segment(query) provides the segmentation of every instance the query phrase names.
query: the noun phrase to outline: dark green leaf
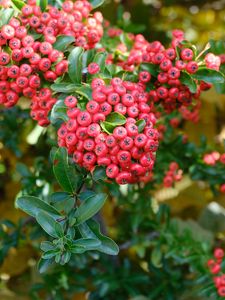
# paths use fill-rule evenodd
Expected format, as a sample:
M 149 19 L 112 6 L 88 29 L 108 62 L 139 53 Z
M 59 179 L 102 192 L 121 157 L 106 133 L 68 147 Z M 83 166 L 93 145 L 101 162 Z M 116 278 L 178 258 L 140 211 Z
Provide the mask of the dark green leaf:
M 66 105 L 64 104 L 64 100 L 58 100 L 53 107 L 51 111 L 50 118 L 50 120 L 52 124 L 56 124 L 56 123 L 58 120 L 59 119 L 63 120 L 64 122 L 68 121 L 67 110 L 68 109 Z
M 146 125 L 146 121 L 143 119 L 138 120 L 136 123 L 137 128 L 138 126 L 138 132 L 141 133 L 144 129 Z
M 113 126 L 117 126 L 124 125 L 126 122 L 126 117 L 123 115 L 117 112 L 113 112 L 109 114 L 106 119 L 106 122 L 111 124 Z
M 93 61 L 94 62 L 98 64 L 100 68 L 100 72 L 104 72 L 105 66 L 105 62 L 107 55 L 107 53 L 105 52 L 100 52 L 96 54 Z
M 58 182 L 65 191 L 71 193 L 75 193 L 79 183 L 80 177 L 77 173 L 74 166 L 69 165 L 68 156 L 66 148 L 60 147 L 57 151 L 55 155 L 54 160 L 53 170 L 56 178 Z
M 95 195 L 95 192 L 91 190 L 85 190 L 85 191 L 80 193 L 78 196 L 79 200 L 83 201 Z
M 59 35 L 56 40 L 56 41 L 53 45 L 54 49 L 58 50 L 59 51 L 65 52 L 65 51 L 70 44 L 74 42 L 75 42 L 75 38 L 73 36 L 63 35 Z
M 196 94 L 197 89 L 197 85 L 195 81 L 193 79 L 188 73 L 183 71 L 181 74 L 180 78 L 179 78 L 182 84 L 183 84 L 189 88 L 190 92 L 194 94 L 195 92 Z
M 106 178 L 106 171 L 104 167 L 96 166 L 93 173 L 92 177 L 94 181 L 105 180 Z
M 69 64 L 68 71 L 70 79 L 75 83 L 81 83 L 82 79 L 82 57 L 84 50 L 83 48 L 79 47 L 75 47 L 71 52 L 68 58 Z
M 63 83 L 55 83 L 51 85 L 51 89 L 55 92 L 62 93 L 70 94 L 75 92 L 77 88 L 78 88 L 82 85 L 78 84 L 74 84 L 66 82 L 61 82 Z
M 93 99 L 92 98 L 92 90 L 90 86 L 88 85 L 84 85 L 76 89 L 76 93 L 80 95 L 89 100 Z
M 158 65 L 153 64 L 149 63 L 142 63 L 140 67 L 141 70 L 143 71 L 147 71 L 152 75 L 155 77 L 157 77 L 158 73 L 159 73 L 159 69 Z
M 49 268 L 54 262 L 54 260 L 52 259 L 43 259 L 41 258 L 38 263 L 38 269 L 41 274 L 47 271 Z
M 220 72 L 212 69 L 204 68 L 200 68 L 197 72 L 192 75 L 192 77 L 198 80 L 201 80 L 210 83 L 224 83 L 224 75 Z
M 88 198 L 82 202 L 80 206 L 78 208 L 75 214 L 76 221 L 76 225 L 78 225 L 86 221 L 91 218 L 101 209 L 104 204 L 107 197 L 107 195 L 102 193 L 100 193 L 93 195 L 94 196 Z
M 40 199 L 36 197 L 30 196 L 22 196 L 16 200 L 16 206 L 28 214 L 36 218 L 37 214 L 41 211 L 44 211 L 51 215 L 54 219 L 56 219 L 62 216 L 56 209 Z
M 83 69 L 87 67 L 92 61 L 93 63 L 93 60 L 95 56 L 96 50 L 94 49 L 90 49 L 92 50 L 88 50 L 83 53 L 82 59 L 82 63 Z
M 96 249 L 99 251 L 105 253 L 109 255 L 117 255 L 119 251 L 119 248 L 115 242 L 111 239 L 101 234 L 100 230 L 100 226 L 97 222 L 93 220 L 90 220 L 86 223 L 84 223 L 79 226 L 79 230 L 82 236 L 86 238 L 92 238 L 96 239 L 97 238 L 101 241 L 101 245 Z
M 91 0 L 89 1 L 91 4 L 93 9 L 94 9 L 102 5 L 105 1 L 106 0 Z
M 42 228 L 51 236 L 56 238 L 58 237 L 62 237 L 64 234 L 62 226 L 53 218 L 47 213 L 43 211 L 43 212 L 41 211 L 37 214 L 36 219 L 37 221 Z

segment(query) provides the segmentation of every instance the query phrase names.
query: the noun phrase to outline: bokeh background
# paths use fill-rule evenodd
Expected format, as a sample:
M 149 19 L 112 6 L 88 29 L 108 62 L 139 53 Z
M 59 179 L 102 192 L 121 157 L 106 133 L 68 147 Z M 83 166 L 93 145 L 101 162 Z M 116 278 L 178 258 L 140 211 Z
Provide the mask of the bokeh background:
M 112 1 L 106 0 L 102 11 L 106 19 L 121 27 L 127 32 L 142 33 L 150 40 L 160 40 L 165 44 L 169 43 L 172 29 L 176 28 L 183 29 L 186 34 L 186 38 L 196 44 L 199 49 L 203 48 L 209 40 L 216 40 L 215 50 L 219 53 L 225 42 L 225 0 L 208 1 L 202 0 L 136 0 Z M 28 111 L 15 108 L 7 112 L 0 108 L 0 219 L 19 224 L 24 228 L 24 224 L 19 223 L 23 214 L 14 207 L 14 200 L 22 185 L 29 191 L 29 174 L 23 164 L 29 165 L 34 183 L 38 188 L 43 186 L 43 182 L 36 180 L 46 173 L 46 169 L 43 167 L 41 155 L 47 157 L 49 149 L 46 145 L 47 136 L 43 134 L 42 129 L 36 127 L 27 119 Z M 174 188 L 161 191 L 155 195 L 156 200 L 170 205 L 173 216 L 179 219 L 182 226 L 198 233 L 201 238 L 211 240 L 216 235 L 225 239 L 225 196 L 214 196 L 212 191 L 201 183 L 193 183 L 186 177 Z M 5 258 L 1 248 L 1 240 L 4 236 L 4 226 L 0 233 L 0 251 L 1 255 L 0 276 L 0 300 L 24 300 L 31 299 L 29 295 L 31 288 L 43 280 L 36 271 L 36 264 L 38 257 L 38 239 L 34 242 L 27 239 L 20 239 L 20 235 L 26 234 L 22 229 L 8 241 L 8 252 Z M 219 148 L 225 136 L 225 95 L 217 94 L 214 89 L 203 94 L 201 119 L 198 125 L 187 123 L 183 129 L 188 133 L 190 140 L 199 143 L 200 137 L 203 133 L 214 147 Z M 103 216 L 113 235 L 113 227 L 116 223 L 117 212 L 110 203 L 104 209 Z M 56 284 L 56 288 L 68 288 L 68 276 L 73 276 L 65 271 L 53 282 L 49 281 L 49 286 Z M 70 300 L 86 300 L 87 294 L 82 290 L 79 294 L 76 290 Z M 137 249 L 131 249 L 126 255 L 133 255 Z M 209 212 L 208 207 L 210 203 L 215 213 Z M 56 297 L 48 299 L 65 299 Z M 203 230 L 200 226 L 209 227 Z M 34 143 L 39 139 L 38 146 Z M 189 296 L 185 300 L 192 300 Z M 146 298 L 137 298 L 141 300 Z

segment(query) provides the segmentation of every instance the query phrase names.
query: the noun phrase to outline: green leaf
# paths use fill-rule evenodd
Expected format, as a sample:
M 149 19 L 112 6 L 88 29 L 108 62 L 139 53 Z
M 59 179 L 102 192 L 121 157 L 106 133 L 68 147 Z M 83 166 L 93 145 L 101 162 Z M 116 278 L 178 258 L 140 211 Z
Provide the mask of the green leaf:
M 96 54 L 93 61 L 94 62 L 98 64 L 100 68 L 100 72 L 104 72 L 105 66 L 106 56 L 107 58 L 107 53 L 105 52 L 100 52 Z
M 159 69 L 158 65 L 153 64 L 149 63 L 142 63 L 140 66 L 141 71 L 147 71 L 152 75 L 155 77 L 157 77 L 158 73 L 159 73 Z
M 40 6 L 42 12 L 44 12 L 45 11 L 48 4 L 48 0 L 37 0 L 37 6 Z
M 54 262 L 54 260 L 52 259 L 45 259 L 41 258 L 38 263 L 38 269 L 41 274 L 47 271 Z
M 79 193 L 78 197 L 80 201 L 83 201 L 95 195 L 95 192 L 92 190 L 86 190 L 83 192 Z
M 59 249 L 53 249 L 55 250 L 50 250 L 45 252 L 42 256 L 43 259 L 51 259 L 60 253 Z
M 82 79 L 82 57 L 84 50 L 83 48 L 79 47 L 75 47 L 71 52 L 68 58 L 69 64 L 68 70 L 69 76 L 73 83 L 81 83 Z
M 50 118 L 50 120 L 52 124 L 56 124 L 59 118 L 65 122 L 67 122 L 69 118 L 68 119 L 67 112 L 68 107 L 64 104 L 64 100 L 58 100 L 53 107 L 51 111 Z
M 4 9 L 0 11 L 0 27 L 9 23 L 10 19 L 12 18 L 14 14 L 14 10 L 11 8 L 6 8 L 8 9 Z
M 43 241 L 42 243 L 41 241 L 40 249 L 45 252 L 52 250 L 56 249 L 55 248 L 55 246 L 52 242 L 48 241 Z
M 88 85 L 83 85 L 76 89 L 76 93 L 80 95 L 89 100 L 93 99 L 92 98 L 92 88 Z
M 197 89 L 197 85 L 195 81 L 193 79 L 188 73 L 183 71 L 182 73 L 181 71 L 181 75 L 179 79 L 180 79 L 181 83 L 188 87 L 191 93 L 196 93 Z
M 61 147 L 56 151 L 55 155 L 54 160 L 53 170 L 56 178 L 61 187 L 67 192 L 71 193 L 75 193 L 79 183 L 81 179 L 79 175 L 78 175 L 74 166 L 69 165 L 68 156 L 66 148 Z
M 22 196 L 16 200 L 16 206 L 28 214 L 36 218 L 37 214 L 42 211 L 45 211 L 55 219 L 56 219 L 63 216 L 52 206 L 48 204 L 40 199 L 36 197 L 30 196 Z
M 136 123 L 137 128 L 138 126 L 138 132 L 141 133 L 144 129 L 146 125 L 146 121 L 143 119 L 138 120 Z
M 94 49 L 90 49 L 92 50 L 88 50 L 83 53 L 82 59 L 82 63 L 83 69 L 87 67 L 92 61 L 93 63 L 94 56 L 95 58 L 96 50 Z
M 56 40 L 56 41 L 53 45 L 54 49 L 58 50 L 59 51 L 65 52 L 65 51 L 70 44 L 74 42 L 75 42 L 75 38 L 73 36 L 63 35 L 59 35 Z
M 201 80 L 210 83 L 224 83 L 224 75 L 220 72 L 212 69 L 204 68 L 200 68 L 197 72 L 192 75 L 192 77 L 198 80 Z
M 75 247 L 82 248 L 85 250 L 83 251 L 94 250 L 99 246 L 100 246 L 101 243 L 99 239 L 87 238 L 83 238 L 73 241 L 73 242 L 72 248 L 77 248 Z
M 109 134 L 112 134 L 115 127 L 111 125 L 112 124 L 105 121 L 103 122 L 101 122 L 100 125 L 103 131 Z
M 51 217 L 48 213 L 40 211 L 37 215 L 36 218 L 36 219 L 39 224 L 43 229 L 47 233 L 51 236 L 57 238 L 59 238 L 63 236 L 64 234 L 63 228 L 62 227 L 55 219 Z
M 75 214 L 76 221 L 76 225 L 78 225 L 86 221 L 91 218 L 101 209 L 104 204 L 107 197 L 107 195 L 102 193 L 100 193 L 92 196 L 83 201 L 79 207 L 78 208 Z
M 106 0 L 91 0 L 89 1 L 93 9 L 94 9 L 102 5 L 105 1 Z
M 117 112 L 113 112 L 109 114 L 106 119 L 106 122 L 111 124 L 111 125 L 115 127 L 117 126 L 124 125 L 126 122 L 126 117 L 123 115 Z
M 51 85 L 51 89 L 55 92 L 60 93 L 70 94 L 75 92 L 77 88 L 78 88 L 82 85 L 78 84 L 74 84 L 66 82 L 61 82 L 63 83 L 55 83 Z
M 100 166 L 96 166 L 92 175 L 93 180 L 97 182 L 98 181 L 107 179 L 106 178 L 106 172 L 105 168 Z
M 20 0 L 11 0 L 11 1 L 15 7 L 16 8 L 19 10 L 21 10 L 25 4 L 26 3 Z
M 96 239 L 97 238 L 101 241 L 101 245 L 97 248 L 97 250 L 103 253 L 110 255 L 117 255 L 119 251 L 119 248 L 115 242 L 111 239 L 101 234 L 100 230 L 100 226 L 97 222 L 93 220 L 90 220 L 86 223 L 82 223 L 84 224 L 79 225 L 79 230 L 82 236 L 86 238 L 92 238 Z

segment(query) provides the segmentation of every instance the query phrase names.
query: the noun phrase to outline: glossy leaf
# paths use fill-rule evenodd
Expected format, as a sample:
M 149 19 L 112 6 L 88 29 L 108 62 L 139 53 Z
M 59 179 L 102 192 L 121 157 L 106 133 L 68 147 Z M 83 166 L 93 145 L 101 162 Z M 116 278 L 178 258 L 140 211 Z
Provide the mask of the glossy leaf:
M 56 50 L 64 52 L 67 48 L 68 46 L 74 42 L 75 42 L 75 40 L 73 36 L 63 35 L 59 35 L 56 40 L 56 41 L 53 46 Z
M 6 8 L 8 9 L 1 10 L 0 13 L 0 26 L 2 26 L 9 23 L 10 19 L 12 18 L 14 14 L 14 10 L 11 8 Z
M 61 82 L 63 83 L 55 83 L 51 85 L 51 89 L 56 92 L 61 93 L 63 93 L 70 94 L 75 92 L 77 88 L 78 88 L 82 85 L 79 84 L 75 84 L 66 82 Z
M 83 238 L 73 241 L 72 248 L 73 249 L 71 249 L 73 253 L 76 253 L 76 251 L 79 251 L 79 253 L 84 253 L 82 252 L 93 250 L 97 250 L 95 249 L 101 245 L 101 244 L 100 240 L 91 238 Z
M 69 193 L 75 193 L 78 186 L 80 177 L 77 173 L 74 166 L 69 165 L 68 156 L 66 148 L 60 147 L 55 153 L 53 169 L 55 176 L 58 182 L 63 189 L 65 191 Z
M 147 71 L 152 75 L 155 77 L 157 77 L 158 73 L 159 73 L 158 68 L 158 66 L 154 64 L 148 63 L 142 63 L 140 67 L 141 70 L 143 71 Z
M 54 250 L 55 248 L 55 246 L 52 242 L 48 241 L 43 241 L 40 246 L 40 249 L 45 252 L 47 251 Z
M 57 238 L 62 237 L 64 234 L 62 226 L 53 218 L 47 213 L 43 211 L 44 212 L 39 212 L 36 217 L 36 219 L 39 224 L 43 229 L 47 233 L 51 236 Z
M 115 127 L 115 125 L 114 127 L 111 123 L 104 121 L 105 122 L 101 122 L 100 125 L 103 131 L 109 134 L 112 134 Z
M 80 95 L 89 100 L 93 99 L 92 98 L 92 90 L 90 86 L 88 85 L 83 85 L 76 89 L 76 93 Z
M 183 71 L 181 74 L 180 78 L 179 78 L 182 84 L 183 84 L 189 88 L 190 92 L 194 94 L 195 92 L 196 94 L 197 89 L 197 85 L 195 81 L 193 79 L 188 73 Z
M 40 6 L 42 12 L 44 12 L 45 11 L 48 4 L 48 0 L 37 0 L 37 6 Z
M 107 53 L 105 52 L 100 52 L 96 54 L 93 60 L 93 62 L 94 62 L 98 64 L 100 68 L 100 72 L 104 72 L 105 66 L 105 62 L 107 55 Z
M 75 214 L 76 221 L 76 225 L 78 225 L 86 221 L 91 218 L 101 209 L 104 204 L 107 197 L 107 195 L 102 193 L 100 193 L 93 195 L 94 196 L 88 198 L 82 202 L 80 206 L 78 208 Z
M 105 1 L 106 0 L 91 0 L 89 1 L 91 4 L 93 9 L 94 9 L 102 5 Z
M 113 112 L 109 114 L 106 119 L 106 122 L 113 126 L 117 126 L 124 125 L 126 122 L 126 117 L 123 115 L 117 112 Z
M 58 100 L 53 107 L 51 111 L 50 118 L 51 123 L 54 124 L 60 119 L 64 121 L 64 122 L 68 121 L 67 110 L 68 109 L 64 103 L 64 100 Z
M 100 230 L 100 226 L 97 222 L 93 220 L 90 220 L 86 223 L 84 223 L 79 226 L 79 230 L 82 236 L 86 238 L 97 238 L 101 241 L 101 245 L 97 248 L 97 250 L 103 253 L 110 255 L 117 255 L 119 251 L 119 248 L 115 242 L 111 239 L 101 234 Z
M 37 214 L 42 211 L 45 211 L 55 219 L 56 219 L 63 216 L 52 206 L 48 204 L 40 199 L 36 197 L 30 196 L 22 196 L 16 200 L 16 206 L 28 214 L 36 218 Z
M 20 0 L 11 0 L 12 3 L 15 7 L 16 8 L 19 10 L 21 10 L 25 4 L 26 3 Z
M 80 83 L 82 80 L 82 55 L 84 51 L 84 49 L 80 47 L 75 47 L 71 52 L 68 58 L 69 65 L 68 70 L 68 72 L 69 76 L 73 83 Z
M 192 75 L 192 77 L 198 80 L 201 80 L 210 83 L 224 83 L 224 75 L 220 72 L 212 69 L 204 68 L 200 68 L 196 73 Z
M 96 166 L 93 172 L 92 177 L 94 181 L 96 181 L 105 180 L 106 178 L 106 171 L 104 167 Z
M 146 121 L 143 119 L 138 120 L 136 123 L 137 128 L 138 126 L 138 132 L 141 133 L 144 129 L 146 125 Z

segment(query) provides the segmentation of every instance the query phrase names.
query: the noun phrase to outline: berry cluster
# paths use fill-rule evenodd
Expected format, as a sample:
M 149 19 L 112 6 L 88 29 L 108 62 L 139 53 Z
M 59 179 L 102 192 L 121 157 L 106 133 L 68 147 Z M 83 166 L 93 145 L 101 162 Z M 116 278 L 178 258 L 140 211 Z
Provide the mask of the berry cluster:
M 27 5 L 23 6 L 21 20 L 24 26 L 28 25 L 33 31 L 44 36 L 44 40 L 50 42 L 52 45 L 56 40 L 57 36 L 62 35 L 67 35 L 75 38 L 75 45 L 88 49 L 94 48 L 101 38 L 103 34 L 103 30 L 102 26 L 103 18 L 101 12 L 95 12 L 92 17 L 90 14 L 92 7 L 89 1 L 83 0 L 74 2 L 69 0 L 62 3 L 62 10 L 49 5 L 46 12 L 41 12 L 40 7 L 36 5 L 36 0 L 29 0 Z
M 116 58 L 119 66 L 123 67 L 124 70 L 134 72 L 132 71 L 138 70 L 142 63 L 148 64 L 152 66 L 154 70 L 154 75 L 151 79 L 151 83 L 149 95 L 152 100 L 162 105 L 167 113 L 169 113 L 178 108 L 183 118 L 194 122 L 198 122 L 200 104 L 199 99 L 201 91 L 209 89 L 211 85 L 204 82 L 195 81 L 197 88 L 194 93 L 189 89 L 187 85 L 182 83 L 182 76 L 184 72 L 190 75 L 194 74 L 198 70 L 199 65 L 218 70 L 220 66 L 220 57 L 209 52 L 204 59 L 196 58 L 193 49 L 189 45 L 185 45 L 183 32 L 179 30 L 174 30 L 172 43 L 170 48 L 166 49 L 158 40 L 150 43 L 141 35 L 129 35 L 129 37 L 133 43 L 133 45 L 127 57 L 127 50 L 124 44 L 118 44 L 117 49 L 123 55 L 117 55 L 110 54 L 107 61 L 109 63 L 114 63 Z M 108 34 L 112 32 L 116 35 L 117 29 L 111 29 L 108 33 Z
M 65 103 L 68 108 L 67 114 L 70 119 L 62 125 L 58 131 L 58 140 L 59 146 L 67 148 L 69 153 L 73 155 L 73 160 L 81 166 L 91 171 L 97 165 L 106 167 L 106 174 L 109 179 L 115 179 L 118 184 L 134 183 L 144 180 L 149 177 L 154 165 L 155 157 L 155 153 L 158 147 L 158 131 L 153 128 L 156 122 L 156 118 L 152 110 L 152 104 L 149 103 L 149 98 L 142 85 L 126 81 L 119 78 L 112 78 L 110 85 L 106 85 L 103 79 L 95 78 L 91 82 L 92 90 L 92 98 L 86 105 L 86 110 L 82 111 L 77 107 L 77 99 L 73 96 L 69 96 L 65 99 Z M 113 117 L 119 117 L 122 121 L 119 125 L 114 123 Z M 143 125 L 142 128 L 138 127 L 140 121 Z M 104 128 L 108 125 L 107 130 Z
M 28 30 L 18 19 L 12 18 L 8 25 L 2 26 L 0 33 L 0 103 L 7 107 L 11 107 L 15 105 L 21 96 L 32 99 L 32 102 L 36 102 L 35 97 L 41 94 L 41 89 L 45 81 L 52 82 L 67 71 L 68 66 L 68 62 L 63 59 L 64 54 L 54 49 L 51 43 L 45 41 L 43 42 L 35 41 L 32 35 L 28 35 Z M 42 119 L 41 123 L 46 123 L 46 117 Z M 52 107 L 50 104 L 48 112 Z M 45 109 L 47 112 L 47 105 Z M 41 117 L 37 118 L 41 120 Z
M 175 162 L 171 162 L 169 166 L 169 170 L 167 171 L 163 180 L 164 187 L 168 188 L 173 186 L 174 182 L 180 181 L 182 178 L 183 171 L 180 168 L 179 170 L 179 165 Z
M 219 296 L 224 297 L 225 297 L 225 274 L 222 273 L 221 269 L 221 265 L 224 257 L 224 253 L 223 249 L 219 248 L 216 248 L 214 252 L 214 259 L 210 259 L 207 264 L 211 274 L 216 275 L 218 275 L 214 277 L 214 283 L 217 290 Z

